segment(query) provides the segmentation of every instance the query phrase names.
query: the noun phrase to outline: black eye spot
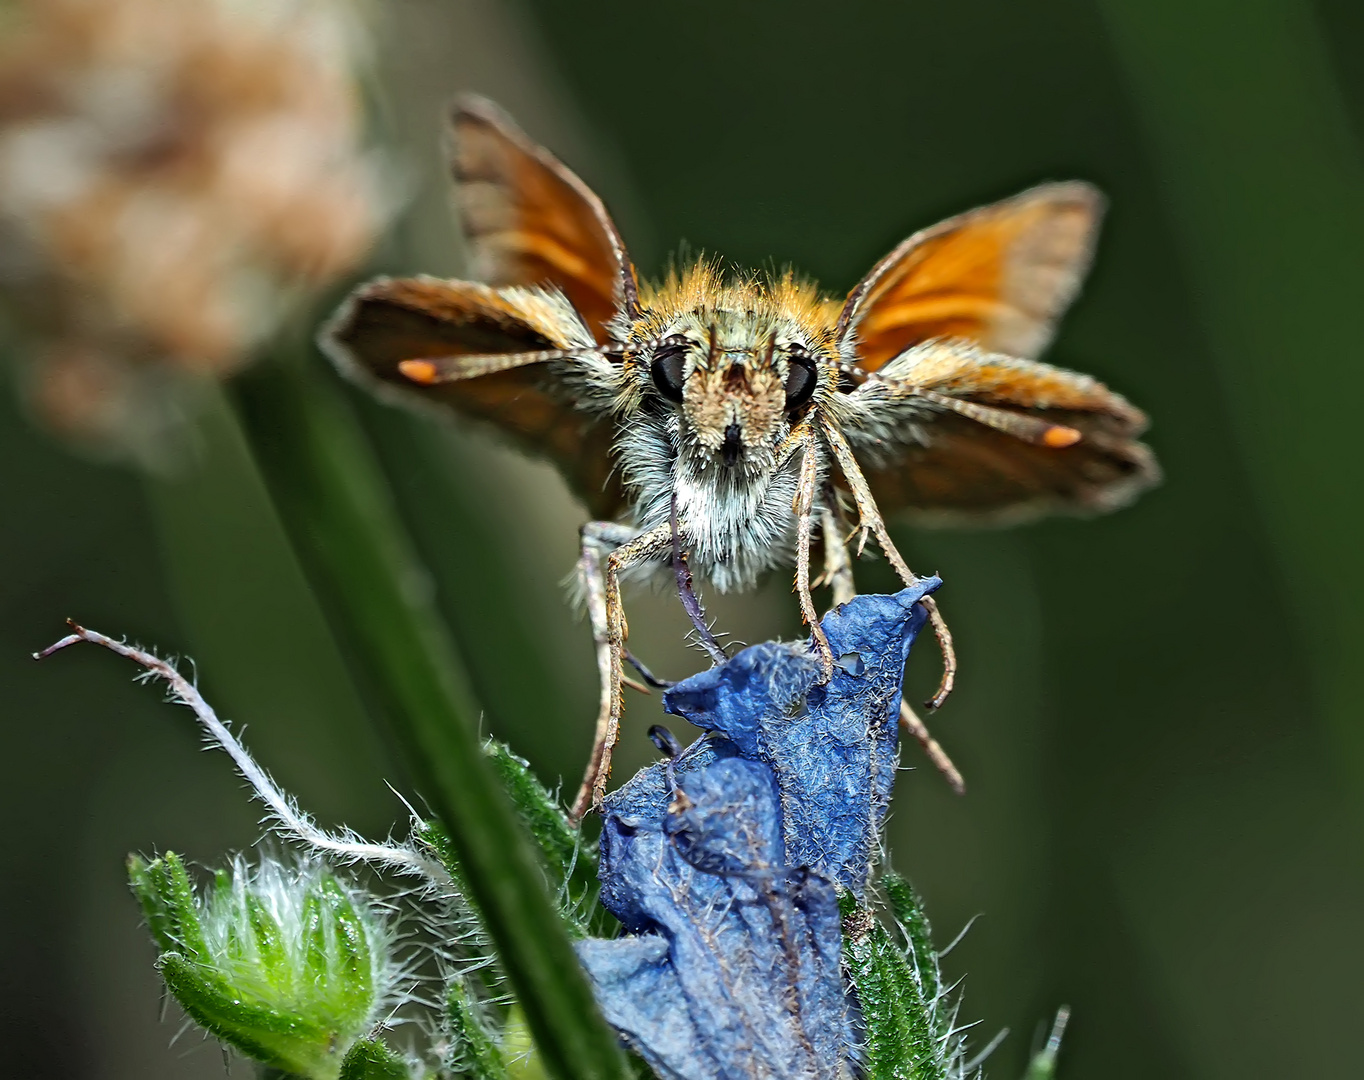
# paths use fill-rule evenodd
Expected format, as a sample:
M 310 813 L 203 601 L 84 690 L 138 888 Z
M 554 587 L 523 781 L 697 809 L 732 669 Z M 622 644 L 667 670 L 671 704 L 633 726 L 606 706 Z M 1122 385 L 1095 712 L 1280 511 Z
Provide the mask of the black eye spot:
M 684 371 L 688 344 L 684 339 L 671 339 L 662 343 L 656 351 L 650 367 L 651 379 L 661 395 L 671 401 L 678 403 L 683 402 Z
M 796 410 L 809 401 L 817 385 L 817 371 L 814 359 L 804 354 L 795 353 L 788 357 L 788 371 L 785 382 L 786 406 L 788 411 Z

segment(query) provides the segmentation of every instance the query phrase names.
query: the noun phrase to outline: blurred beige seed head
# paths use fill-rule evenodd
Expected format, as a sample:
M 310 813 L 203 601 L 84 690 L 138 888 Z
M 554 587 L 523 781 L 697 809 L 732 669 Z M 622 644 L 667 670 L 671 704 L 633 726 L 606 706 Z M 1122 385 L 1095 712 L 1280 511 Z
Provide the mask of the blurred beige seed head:
M 277 328 L 293 303 L 352 269 L 366 253 L 383 213 L 376 161 L 364 150 L 353 15 L 343 0 L 14 0 L 0 8 L 0 277 L 30 403 L 48 425 L 87 444 L 145 459 L 176 419 L 190 374 L 226 375 L 247 361 L 253 346 Z

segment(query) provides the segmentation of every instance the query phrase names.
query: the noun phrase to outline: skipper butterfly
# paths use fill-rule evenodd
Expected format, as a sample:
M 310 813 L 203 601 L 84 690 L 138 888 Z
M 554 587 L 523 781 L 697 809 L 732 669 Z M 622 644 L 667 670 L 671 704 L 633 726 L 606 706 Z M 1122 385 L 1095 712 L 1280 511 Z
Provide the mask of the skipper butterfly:
M 1121 507 L 1159 478 L 1155 458 L 1137 439 L 1147 424 L 1144 414 L 1096 380 L 1037 361 L 1088 267 L 1104 200 L 1085 182 L 1048 183 L 914 234 L 882 259 L 844 299 L 831 298 L 795 275 L 728 277 L 704 259 L 654 284 L 641 282 L 604 204 L 581 180 L 484 99 L 464 98 L 453 111 L 452 166 L 476 281 L 386 277 L 359 288 L 324 331 L 323 346 L 346 373 L 409 398 L 425 397 L 467 417 L 491 422 L 529 452 L 552 459 L 597 520 L 583 526 L 579 569 L 594 634 L 602 690 L 594 750 L 572 812 L 577 819 L 602 800 L 621 717 L 627 630 L 621 580 L 671 571 L 703 643 L 721 659 L 691 584 L 692 571 L 717 591 L 748 590 L 766 570 L 795 564 L 795 591 L 826 675 L 834 663 L 811 596 L 813 550 L 837 604 L 854 595 L 849 539 L 860 553 L 869 535 L 907 585 L 917 580 L 889 537 L 882 514 L 900 511 L 923 523 L 1015 522 L 1054 512 L 1096 513 Z M 925 601 L 944 654 L 944 677 L 930 708 L 946 699 L 956 662 L 947 628 L 931 598 Z M 958 790 L 961 776 L 907 705 L 901 718 Z

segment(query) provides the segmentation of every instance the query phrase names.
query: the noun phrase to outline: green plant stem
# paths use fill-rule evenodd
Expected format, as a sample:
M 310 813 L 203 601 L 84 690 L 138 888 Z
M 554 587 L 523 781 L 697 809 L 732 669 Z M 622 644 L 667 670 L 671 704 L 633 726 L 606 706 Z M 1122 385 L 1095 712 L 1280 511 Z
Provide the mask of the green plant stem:
M 421 570 L 395 518 L 380 471 L 338 388 L 307 366 L 285 362 L 262 364 L 233 383 L 232 390 L 244 430 L 286 527 L 356 673 L 400 743 L 417 786 L 447 832 L 464 869 L 467 886 L 523 1010 L 547 1071 L 562 1080 L 628 1076 L 624 1055 L 594 1007 L 591 992 L 550 898 L 532 847 L 480 749 L 477 712 L 448 633 L 430 605 Z

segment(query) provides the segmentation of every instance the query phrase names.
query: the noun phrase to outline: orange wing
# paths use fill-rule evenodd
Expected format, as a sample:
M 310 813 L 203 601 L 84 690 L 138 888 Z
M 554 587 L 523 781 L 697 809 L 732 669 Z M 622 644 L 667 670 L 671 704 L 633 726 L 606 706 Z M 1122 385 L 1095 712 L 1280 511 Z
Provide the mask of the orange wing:
M 1119 509 L 1160 479 L 1153 453 L 1104 415 L 1046 409 L 1045 420 L 1078 430 L 1083 437 L 1068 446 L 1057 447 L 1026 440 L 953 412 L 940 413 L 924 424 L 924 441 L 907 445 L 893 462 L 862 468 L 876 502 L 883 512 L 906 511 L 911 519 L 926 525 L 1015 524 L 1053 513 L 1094 514 Z
M 358 289 L 323 333 L 322 344 L 342 371 L 386 396 L 410 403 L 417 399 L 446 406 L 468 417 L 491 422 L 529 452 L 552 459 L 595 517 L 608 519 L 618 515 L 625 499 L 611 467 L 612 428 L 609 419 L 581 410 L 560 389 L 561 375 L 544 353 L 555 354 L 561 364 L 571 363 L 573 348 L 589 348 L 586 329 L 570 320 L 572 313 L 543 296 L 512 290 L 510 295 L 481 284 L 425 278 L 376 280 Z M 423 381 L 413 376 L 414 368 L 440 368 L 440 380 Z
M 960 341 L 944 341 L 907 351 L 844 399 L 843 431 L 861 460 L 873 497 L 884 512 L 905 509 L 924 524 L 1013 523 L 1051 513 L 1096 513 L 1116 509 L 1159 480 L 1159 469 L 1151 450 L 1137 440 L 1148 423 L 1143 413 L 1095 379 L 1036 361 L 986 353 Z
M 840 339 L 852 338 L 859 366 L 876 372 L 906 348 L 933 339 L 953 338 L 967 340 L 990 352 L 1031 359 L 1049 343 L 1056 318 L 1072 300 L 1089 265 L 1104 200 L 1097 190 L 1082 181 L 1040 185 L 1008 200 L 962 214 L 912 236 L 881 260 L 849 295 L 839 321 Z
M 475 276 L 492 285 L 551 285 L 560 288 L 584 319 L 599 344 L 607 344 L 607 324 L 622 310 L 634 317 L 638 308 L 636 275 L 619 234 L 598 196 L 549 152 L 531 142 L 502 111 L 486 99 L 470 96 L 461 99 L 453 112 L 451 161 L 464 228 L 472 249 Z
M 1056 319 L 1075 296 L 1090 261 L 1104 200 L 1091 185 L 1075 182 L 1041 185 L 1008 200 L 968 212 L 912 236 L 887 255 L 849 295 L 838 323 L 840 340 L 850 345 L 859 368 L 880 375 L 848 395 L 845 435 L 871 467 L 863 468 L 874 498 L 884 511 L 906 509 L 924 523 L 1013 522 L 1051 512 L 1101 512 L 1122 506 L 1160 478 L 1154 454 L 1136 439 L 1146 427 L 1145 415 L 1094 379 L 1032 360 L 1049 343 Z

